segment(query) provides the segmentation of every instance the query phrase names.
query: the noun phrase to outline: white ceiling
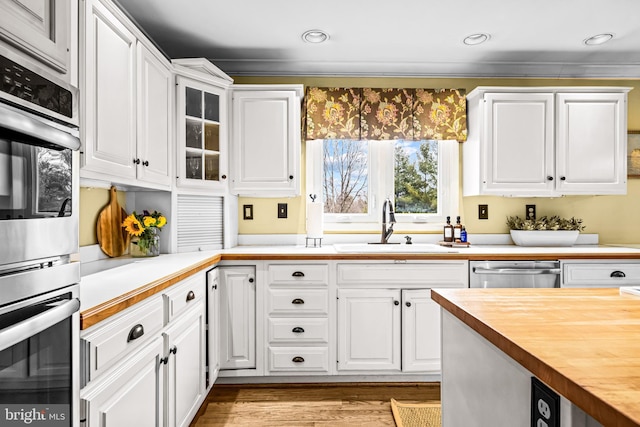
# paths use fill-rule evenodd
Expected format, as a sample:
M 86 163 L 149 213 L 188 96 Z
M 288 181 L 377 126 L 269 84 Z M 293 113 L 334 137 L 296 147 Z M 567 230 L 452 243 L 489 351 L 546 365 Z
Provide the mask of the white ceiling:
M 306 0 L 117 0 L 126 10 L 171 58 L 190 57 L 206 57 L 229 75 L 309 75 L 408 76 L 623 77 L 640 78 L 640 0 Z M 330 34 L 330 41 L 317 45 L 303 43 L 300 35 L 308 29 L 322 29 Z M 614 39 L 600 46 L 585 46 L 583 40 L 598 33 L 613 33 Z M 482 45 L 468 46 L 461 41 L 468 35 L 481 32 L 490 33 L 491 39 Z

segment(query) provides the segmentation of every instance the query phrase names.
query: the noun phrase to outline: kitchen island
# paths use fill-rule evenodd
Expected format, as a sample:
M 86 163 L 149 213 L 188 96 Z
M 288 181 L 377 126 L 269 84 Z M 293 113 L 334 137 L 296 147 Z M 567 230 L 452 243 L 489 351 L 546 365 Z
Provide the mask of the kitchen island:
M 560 426 L 640 426 L 640 297 L 619 293 L 619 289 L 432 289 L 432 299 L 442 306 L 442 388 L 443 426 L 531 426 L 531 376 L 536 377 L 560 395 Z

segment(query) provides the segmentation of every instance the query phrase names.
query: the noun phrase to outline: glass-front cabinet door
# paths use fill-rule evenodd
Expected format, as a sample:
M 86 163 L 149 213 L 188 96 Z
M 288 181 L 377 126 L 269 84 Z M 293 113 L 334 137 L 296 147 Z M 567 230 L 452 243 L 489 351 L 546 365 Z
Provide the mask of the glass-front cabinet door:
M 226 94 L 224 89 L 179 76 L 177 80 L 178 86 L 178 185 L 182 186 L 197 187 L 222 188 L 226 187 L 227 176 L 226 129 Z

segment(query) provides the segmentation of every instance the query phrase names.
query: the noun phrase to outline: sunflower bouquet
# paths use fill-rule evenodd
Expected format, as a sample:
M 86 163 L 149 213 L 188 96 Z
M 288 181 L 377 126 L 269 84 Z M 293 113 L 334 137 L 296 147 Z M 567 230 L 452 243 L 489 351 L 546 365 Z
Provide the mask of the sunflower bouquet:
M 138 238 L 132 240 L 132 244 L 138 246 L 138 251 L 145 256 L 159 254 L 159 240 L 158 231 L 167 224 L 167 218 L 157 211 L 151 213 L 145 209 L 142 214 L 135 213 L 135 211 L 125 218 L 122 225 L 132 238 Z

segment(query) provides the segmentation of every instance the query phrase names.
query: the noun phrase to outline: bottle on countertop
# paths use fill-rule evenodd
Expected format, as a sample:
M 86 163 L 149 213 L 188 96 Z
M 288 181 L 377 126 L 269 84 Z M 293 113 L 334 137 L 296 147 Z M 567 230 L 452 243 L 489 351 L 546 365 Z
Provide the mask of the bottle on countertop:
M 464 226 L 462 226 L 460 237 L 460 242 L 465 243 L 467 242 L 467 232 Z
M 461 221 L 461 217 L 457 215 L 456 219 L 456 223 L 453 227 L 453 232 L 454 242 L 460 242 L 461 240 L 461 232 L 462 228 Z
M 444 241 L 447 242 L 453 242 L 454 240 L 453 233 L 454 235 L 454 230 L 452 224 L 451 226 L 450 216 L 446 216 L 446 224 L 444 227 Z

